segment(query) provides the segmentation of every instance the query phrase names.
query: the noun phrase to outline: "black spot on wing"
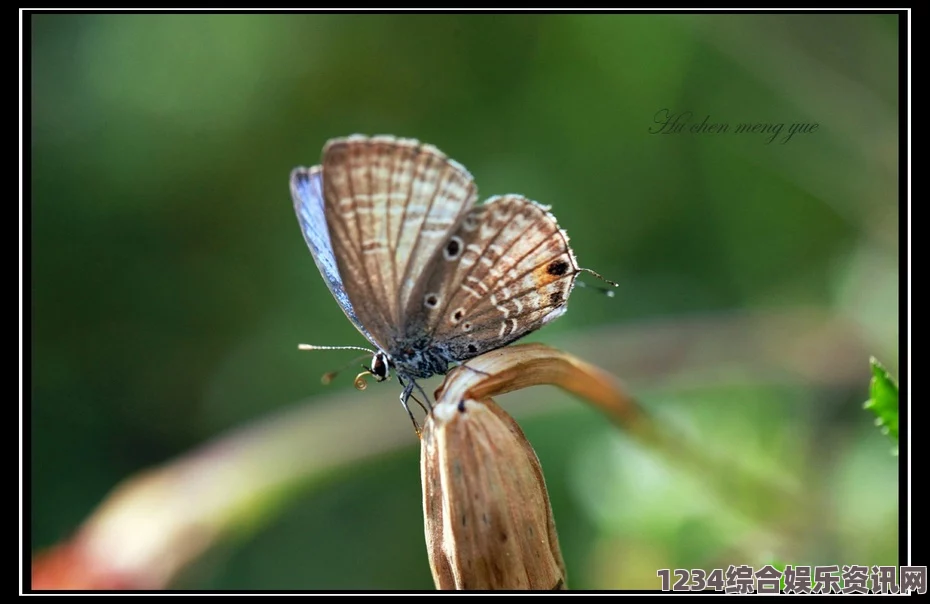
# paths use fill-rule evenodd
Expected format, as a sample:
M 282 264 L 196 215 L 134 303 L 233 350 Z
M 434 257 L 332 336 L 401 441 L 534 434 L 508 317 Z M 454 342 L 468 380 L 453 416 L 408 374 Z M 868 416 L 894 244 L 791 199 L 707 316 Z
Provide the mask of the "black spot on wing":
M 552 262 L 548 265 L 547 270 L 548 274 L 556 276 L 560 276 L 564 275 L 567 271 L 569 267 L 568 263 L 562 260 L 557 260 Z

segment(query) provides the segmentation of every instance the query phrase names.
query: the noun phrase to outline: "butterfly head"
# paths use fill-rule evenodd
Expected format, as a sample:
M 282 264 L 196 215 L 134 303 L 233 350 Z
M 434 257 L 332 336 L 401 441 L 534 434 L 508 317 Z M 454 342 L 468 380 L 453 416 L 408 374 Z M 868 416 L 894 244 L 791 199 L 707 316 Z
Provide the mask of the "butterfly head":
M 366 370 L 357 375 L 354 381 L 355 388 L 363 391 L 367 386 L 364 377 L 373 376 L 378 383 L 390 379 L 390 368 L 392 363 L 388 354 L 384 351 L 354 346 L 324 346 L 304 344 L 299 344 L 299 350 L 361 350 L 373 355 L 371 367 L 361 366 Z M 328 384 L 343 370 L 347 367 L 355 364 L 365 357 L 360 357 L 352 361 L 344 368 L 324 374 L 322 380 L 324 384 Z

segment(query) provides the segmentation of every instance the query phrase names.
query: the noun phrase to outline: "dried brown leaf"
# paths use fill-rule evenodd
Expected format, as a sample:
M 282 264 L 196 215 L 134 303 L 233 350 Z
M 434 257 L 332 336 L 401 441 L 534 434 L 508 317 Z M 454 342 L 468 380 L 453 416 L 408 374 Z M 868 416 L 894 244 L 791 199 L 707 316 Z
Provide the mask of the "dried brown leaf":
M 565 570 L 544 478 L 537 456 L 514 420 L 492 401 L 463 400 L 456 403 L 445 401 L 435 406 L 423 428 L 421 469 L 423 488 L 426 544 L 437 589 L 548 590 L 565 589 Z

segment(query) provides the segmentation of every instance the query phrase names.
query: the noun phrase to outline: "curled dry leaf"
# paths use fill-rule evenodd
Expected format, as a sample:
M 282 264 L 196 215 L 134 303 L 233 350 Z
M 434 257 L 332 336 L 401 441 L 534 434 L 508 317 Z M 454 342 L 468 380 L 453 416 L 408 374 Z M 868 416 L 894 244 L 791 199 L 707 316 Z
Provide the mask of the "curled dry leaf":
M 648 430 L 651 425 L 644 410 L 627 392 L 621 381 L 611 374 L 570 354 L 542 344 L 530 343 L 495 350 L 470 360 L 465 364 L 452 370 L 436 392 L 438 402 L 457 402 L 466 398 L 480 400 L 536 385 L 555 385 L 587 401 L 604 413 L 615 423 L 626 430 L 639 431 Z
M 421 449 L 421 473 L 424 501 L 425 535 L 434 581 L 438 589 L 550 590 L 566 588 L 566 574 L 545 482 L 537 456 L 516 422 L 488 397 L 538 384 L 556 384 L 587 399 L 625 425 L 641 413 L 614 377 L 567 354 L 537 343 L 502 348 L 483 355 L 452 371 L 437 392 L 437 402 L 423 429 Z
M 456 403 L 448 401 L 438 403 L 427 420 L 422 437 L 421 475 L 423 487 L 426 543 L 437 589 L 529 590 L 565 589 L 565 570 L 545 483 L 538 459 L 516 422 L 492 401 L 463 400 Z
M 628 435 L 682 469 L 688 469 L 705 478 L 707 486 L 735 504 L 745 499 L 734 496 L 742 492 L 764 493 L 764 499 L 783 509 L 804 509 L 804 503 L 797 493 L 781 485 L 773 485 L 729 462 L 709 456 L 693 443 L 654 421 L 626 391 L 621 382 L 611 374 L 569 354 L 541 344 L 534 343 L 507 347 L 486 353 L 451 371 L 436 393 L 437 404 L 427 420 L 421 447 L 421 456 L 426 536 L 434 581 L 439 588 L 521 589 L 523 579 L 516 565 L 529 559 L 525 552 L 519 557 L 492 543 L 493 529 L 477 535 L 460 529 L 449 510 L 455 509 L 466 518 L 482 518 L 484 508 L 510 514 L 502 520 L 511 532 L 523 522 L 539 526 L 542 517 L 553 520 L 537 458 L 513 420 L 491 401 L 490 397 L 535 385 L 556 385 L 594 405 Z M 530 465 L 540 474 L 537 486 L 544 493 L 540 496 L 527 496 L 532 489 L 522 482 L 530 472 L 512 466 L 523 458 L 514 452 L 516 439 L 525 450 Z M 489 411 L 470 414 L 480 421 L 463 421 L 448 410 L 457 409 L 464 400 L 466 411 L 483 408 L 472 401 L 482 401 Z M 562 567 L 554 524 L 548 545 L 554 559 Z M 524 574 L 552 572 L 546 564 L 539 564 Z M 736 506 L 750 517 L 758 514 L 756 507 Z M 513 575 L 498 577 L 499 569 L 508 569 Z M 494 425 L 489 416 L 497 417 L 502 425 Z

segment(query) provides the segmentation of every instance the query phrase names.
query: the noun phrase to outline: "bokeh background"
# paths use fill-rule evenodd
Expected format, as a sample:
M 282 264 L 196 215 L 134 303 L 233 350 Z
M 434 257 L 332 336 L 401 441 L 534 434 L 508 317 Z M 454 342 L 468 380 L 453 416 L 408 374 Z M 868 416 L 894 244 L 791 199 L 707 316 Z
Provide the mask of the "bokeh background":
M 605 329 L 648 326 L 664 329 L 650 388 L 635 392 L 646 406 L 693 437 L 772 478 L 796 484 L 825 510 L 823 519 L 805 518 L 807 539 L 781 538 L 786 517 L 747 521 L 702 488 L 703 479 L 664 466 L 583 405 L 550 388 L 533 395 L 563 401 L 560 411 L 522 421 L 546 473 L 572 588 L 657 588 L 657 568 L 712 568 L 731 563 L 897 564 L 897 457 L 861 405 L 868 395 L 868 355 L 876 355 L 897 376 L 898 320 L 898 17 L 887 15 L 39 15 L 32 18 L 32 249 L 31 536 L 34 549 L 64 540 L 120 480 L 292 404 L 314 405 L 331 391 L 351 392 L 351 375 L 324 388 L 318 376 L 350 359 L 350 353 L 298 353 L 296 343 L 363 344 L 326 289 L 299 232 L 287 188 L 291 168 L 316 163 L 326 139 L 358 132 L 413 137 L 435 144 L 473 172 L 482 196 L 515 191 L 551 205 L 582 263 L 621 283 L 615 299 L 576 289 L 567 315 L 531 337 L 554 345 L 594 338 L 603 351 Z M 422 532 L 417 443 L 411 434 L 408 448 L 346 467 L 317 488 L 297 490 L 263 526 L 221 547 L 184 575 L 179 587 L 238 589 L 432 589 Z M 849 357 L 814 359 L 852 377 L 826 386 L 779 378 L 779 364 L 760 365 L 759 372 L 693 371 L 679 358 L 674 375 L 662 376 L 663 357 L 676 352 L 667 335 L 682 318 L 804 309 L 841 321 L 861 347 Z M 693 112 L 695 121 L 785 124 L 774 142 L 769 134 L 652 134 L 659 111 Z M 375 405 L 396 405 L 397 385 L 391 383 L 356 393 L 358 414 Z M 818 130 L 781 143 L 792 123 L 818 124 Z M 717 345 L 761 335 L 730 333 Z M 391 422 L 408 422 L 399 406 Z

